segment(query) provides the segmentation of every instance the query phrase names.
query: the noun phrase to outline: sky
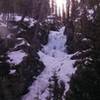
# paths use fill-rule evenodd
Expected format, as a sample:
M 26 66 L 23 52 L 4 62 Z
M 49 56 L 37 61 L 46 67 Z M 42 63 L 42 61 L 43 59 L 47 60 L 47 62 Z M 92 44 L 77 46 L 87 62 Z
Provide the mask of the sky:
M 54 6 L 57 6 L 57 15 L 60 16 L 58 15 L 62 16 L 63 14 L 63 10 L 66 14 L 67 8 L 66 10 L 67 6 L 67 2 L 70 0 L 54 0 Z M 52 0 L 50 0 L 50 5 L 52 8 Z M 54 7 L 54 12 L 53 12 L 55 15 L 55 9 Z M 80 0 L 76 0 L 79 2 L 80 2 Z
M 57 10 L 58 15 L 62 15 L 62 14 L 63 9 L 66 13 L 66 0 L 56 0 Z

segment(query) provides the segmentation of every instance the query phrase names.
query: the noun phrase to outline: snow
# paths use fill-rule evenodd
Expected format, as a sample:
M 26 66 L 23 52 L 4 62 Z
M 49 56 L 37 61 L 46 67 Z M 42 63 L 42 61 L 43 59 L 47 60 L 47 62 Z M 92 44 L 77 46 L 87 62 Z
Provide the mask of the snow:
M 25 16 L 24 21 L 29 22 L 29 28 L 33 26 L 34 26 L 34 24 L 38 21 L 33 18 L 27 17 L 26 18 Z M 15 17 L 15 21 L 20 21 L 22 17 L 23 16 L 20 16 L 16 15 Z
M 17 38 L 17 40 L 23 40 L 23 38 Z
M 16 44 L 14 48 L 16 48 L 20 46 L 25 45 L 30 46 L 30 45 L 27 41 L 23 40 L 19 43 L 17 44 Z
M 79 18 L 77 18 L 76 17 L 75 22 L 77 22 L 81 19 Z
M 34 19 L 29 17 L 25 17 L 24 20 L 25 21 L 30 23 L 30 26 L 29 27 L 35 26 L 34 25 L 37 21 Z M 20 21 L 22 17 L 23 16 L 20 16 L 16 15 L 15 17 L 15 21 Z
M 44 21 L 46 22 L 53 23 L 55 18 L 55 16 L 51 15 L 47 16 L 47 19 Z
M 7 27 L 7 24 L 3 22 L 3 14 L 0 14 L 0 27 Z
M 32 18 L 29 19 L 30 24 L 29 27 L 35 26 L 33 25 L 38 22 L 36 21 L 38 20 L 35 20 Z
M 93 18 L 94 10 L 92 9 L 87 9 L 88 15 L 87 16 L 88 20 L 93 20 Z
M 93 16 L 89 14 L 88 17 L 87 15 L 88 20 L 93 20 Z
M 50 15 L 46 17 L 49 19 L 52 19 L 56 17 L 52 15 Z
M 33 83 L 32 86 L 29 87 L 29 93 L 22 97 L 22 100 L 38 100 L 36 99 L 38 96 L 39 100 L 48 100 L 45 98 L 49 96 L 49 89 L 48 87 L 50 83 L 49 80 L 53 78 L 52 77 L 56 72 L 59 82 L 62 81 L 65 83 L 65 90 L 63 96 L 64 96 L 66 92 L 67 92 L 69 88 L 69 84 L 67 83 L 70 81 L 70 77 L 74 72 L 75 74 L 76 69 L 74 68 L 73 67 L 74 62 L 75 64 L 75 60 L 71 60 L 71 55 L 68 55 L 65 51 L 64 53 L 65 48 L 66 36 L 63 35 L 64 29 L 65 29 L 64 27 L 62 28 L 58 31 L 51 31 L 49 36 L 49 40 L 48 44 L 44 46 L 44 47 L 40 52 L 39 50 L 38 54 L 40 57 L 40 61 L 42 61 L 46 67 L 45 68 L 43 72 L 39 75 Z
M 38 21 L 33 18 L 27 16 L 27 17 L 24 18 L 25 23 L 26 22 L 29 22 L 29 28 L 33 26 L 34 26 L 34 24 Z M 3 20 L 3 14 L 0 14 L 0 28 L 2 26 L 3 27 L 7 27 L 7 23 L 4 23 Z M 22 16 L 15 14 L 14 17 L 15 22 L 16 21 L 20 21 L 22 18 Z M 11 27 L 14 29 L 15 29 L 18 27 L 16 26 Z M 10 21 L 12 20 L 11 18 Z M 23 30 L 22 29 L 22 31 L 23 31 Z
M 91 40 L 87 38 L 83 38 L 82 41 L 87 41 L 85 42 L 90 41 L 91 41 Z
M 88 13 L 92 15 L 93 13 L 94 15 L 94 10 L 92 9 L 88 9 Z
M 22 43 L 16 44 L 14 48 L 16 48 L 25 44 L 25 43 L 24 39 L 23 41 L 20 42 Z
M 13 18 L 15 18 L 15 21 L 20 21 L 22 18 L 22 16 L 17 15 Z M 29 21 L 31 19 L 29 17 L 25 17 L 24 20 L 25 21 Z
M 11 70 L 10 70 L 9 74 L 11 75 L 16 73 L 16 71 L 17 70 L 13 69 Z
M 25 45 L 30 46 L 30 44 L 23 38 L 17 38 L 18 41 L 22 41 L 20 43 L 16 44 L 14 48 L 18 48 L 17 47 L 27 44 Z
M 82 33 L 76 33 L 76 35 L 82 35 Z
M 11 39 L 13 35 L 12 34 L 8 34 L 7 37 L 9 39 Z
M 6 24 L 2 22 L 0 22 L 0 27 L 7 27 L 7 24 Z
M 6 61 L 12 64 L 16 65 L 20 64 L 23 60 L 23 58 L 27 56 L 27 55 L 24 51 L 21 50 L 10 52 L 8 54 L 9 60 Z

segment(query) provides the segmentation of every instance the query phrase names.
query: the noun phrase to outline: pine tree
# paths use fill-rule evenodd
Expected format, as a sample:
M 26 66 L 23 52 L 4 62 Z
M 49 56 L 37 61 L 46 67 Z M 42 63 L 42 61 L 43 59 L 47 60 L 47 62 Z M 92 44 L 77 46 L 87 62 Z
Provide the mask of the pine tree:
M 56 73 L 54 73 L 54 75 L 53 75 L 51 80 L 50 78 L 49 90 L 50 96 L 49 94 L 48 100 L 50 99 L 51 100 L 51 99 L 56 100 L 62 100 L 63 96 L 64 96 L 65 86 L 64 82 L 62 81 L 59 82 L 59 80 Z
M 70 88 L 66 95 L 66 99 L 71 100 L 98 100 L 100 99 L 99 92 L 98 92 L 100 89 L 100 67 L 99 69 L 100 63 L 100 59 L 99 61 L 100 55 L 100 33 L 99 35 L 100 31 L 100 27 L 99 29 L 100 23 L 100 7 L 98 5 L 100 2 L 100 1 L 96 0 L 97 1 L 91 0 L 87 0 L 86 2 L 83 0 L 82 0 L 80 4 L 81 6 L 82 4 L 81 9 L 83 9 L 83 15 L 81 17 L 82 22 L 81 25 L 81 29 L 82 35 L 83 35 L 91 40 L 92 47 L 90 47 L 91 51 L 92 52 L 88 55 L 84 57 L 76 64 L 77 70 L 75 74 L 76 75 L 73 75 L 71 80 L 70 83 Z M 87 12 L 89 8 L 90 10 L 90 7 L 93 11 L 94 9 L 94 5 L 95 6 L 97 7 L 94 12 L 96 13 L 94 14 L 93 15 L 93 19 L 91 20 L 90 21 L 87 17 Z M 77 45 L 79 44 L 78 42 Z M 85 45 L 84 43 L 83 46 Z

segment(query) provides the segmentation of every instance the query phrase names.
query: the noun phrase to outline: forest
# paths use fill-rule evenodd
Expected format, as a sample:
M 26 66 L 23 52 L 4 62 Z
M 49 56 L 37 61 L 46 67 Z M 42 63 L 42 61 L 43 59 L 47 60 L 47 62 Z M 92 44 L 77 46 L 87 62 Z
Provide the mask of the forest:
M 0 0 L 0 100 L 100 100 L 100 67 L 99 69 L 100 63 L 100 0 Z

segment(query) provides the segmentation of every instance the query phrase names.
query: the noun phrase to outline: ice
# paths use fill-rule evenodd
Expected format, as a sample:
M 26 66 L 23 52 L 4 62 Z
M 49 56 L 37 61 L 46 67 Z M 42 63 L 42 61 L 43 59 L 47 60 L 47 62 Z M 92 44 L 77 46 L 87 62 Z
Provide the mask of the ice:
M 74 68 L 73 67 L 74 62 L 75 64 L 75 60 L 71 60 L 71 55 L 68 55 L 65 51 L 64 53 L 65 49 L 66 36 L 63 35 L 64 29 L 65 29 L 64 27 L 62 28 L 58 31 L 51 31 L 49 36 L 49 40 L 48 44 L 44 46 L 44 47 L 40 52 L 39 50 L 38 54 L 40 57 L 40 61 L 42 61 L 46 67 L 45 68 L 43 72 L 37 77 L 35 82 L 33 82 L 32 86 L 29 87 L 29 93 L 22 97 L 22 100 L 38 100 L 36 99 L 38 96 L 39 100 L 48 100 L 45 98 L 49 96 L 49 87 L 48 89 L 49 83 L 50 85 L 49 79 L 51 79 L 54 74 L 55 73 L 56 73 L 58 78 L 59 82 L 62 81 L 65 83 L 65 90 L 63 96 L 64 96 L 66 92 L 67 92 L 69 88 L 69 84 L 68 83 L 70 80 L 71 75 L 74 73 L 75 73 L 76 69 Z

